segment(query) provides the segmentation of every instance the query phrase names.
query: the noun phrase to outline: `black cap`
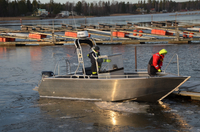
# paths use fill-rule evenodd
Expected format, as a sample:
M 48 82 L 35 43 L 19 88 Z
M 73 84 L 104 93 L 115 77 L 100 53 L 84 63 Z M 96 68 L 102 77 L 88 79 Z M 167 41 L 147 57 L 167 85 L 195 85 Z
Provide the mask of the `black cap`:
M 95 51 L 100 50 L 99 46 L 95 46 L 94 49 Z

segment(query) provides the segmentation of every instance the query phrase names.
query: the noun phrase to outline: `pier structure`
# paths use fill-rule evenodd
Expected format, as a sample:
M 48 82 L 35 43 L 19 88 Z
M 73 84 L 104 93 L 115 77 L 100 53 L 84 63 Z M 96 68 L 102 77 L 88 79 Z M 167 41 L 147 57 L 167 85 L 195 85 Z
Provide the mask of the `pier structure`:
M 187 44 L 193 41 L 200 41 L 200 24 L 184 25 L 179 22 L 173 21 L 160 21 L 158 22 L 152 21 L 144 23 L 139 23 L 133 24 L 135 23 L 128 22 L 124 25 L 120 24 L 106 24 L 98 23 L 98 25 L 91 25 L 83 24 L 78 27 L 72 26 L 74 25 L 63 24 L 55 26 L 31 25 L 22 25 L 20 30 L 15 30 L 0 28 L 0 46 L 8 46 L 29 45 L 61 45 L 69 43 L 73 43 L 74 39 L 77 39 L 77 31 L 88 31 L 89 35 L 94 39 L 95 39 L 97 44 L 138 44 L 155 43 L 162 42 L 160 43 L 177 44 Z

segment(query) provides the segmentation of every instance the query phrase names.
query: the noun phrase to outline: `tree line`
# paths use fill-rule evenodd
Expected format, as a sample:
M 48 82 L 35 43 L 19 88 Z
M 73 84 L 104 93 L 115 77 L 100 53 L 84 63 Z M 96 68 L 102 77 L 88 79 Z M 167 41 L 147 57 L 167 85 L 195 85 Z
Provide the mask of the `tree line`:
M 158 1 L 154 0 L 139 0 L 138 3 L 123 2 L 113 1 L 112 2 L 108 1 L 103 1 L 93 2 L 89 3 L 83 0 L 84 1 L 79 1 L 76 3 L 72 2 L 68 2 L 61 4 L 62 3 L 57 3 L 52 0 L 49 1 L 49 3 L 42 3 L 38 0 L 33 0 L 32 2 L 29 0 L 17 0 L 12 1 L 6 0 L 0 0 L 0 17 L 5 17 L 26 16 L 30 16 L 40 8 L 45 9 L 49 12 L 49 16 L 54 16 L 62 11 L 73 11 L 77 13 L 78 15 L 91 16 L 104 16 L 112 14 L 123 13 L 130 13 L 135 14 L 142 13 L 137 10 L 138 8 L 142 9 L 146 11 L 146 13 L 150 13 L 153 8 L 155 12 L 159 12 L 165 10 L 168 12 L 172 12 L 184 10 L 199 10 L 200 6 L 200 0 L 194 0 L 186 2 L 177 2 L 170 0 L 162 0 Z

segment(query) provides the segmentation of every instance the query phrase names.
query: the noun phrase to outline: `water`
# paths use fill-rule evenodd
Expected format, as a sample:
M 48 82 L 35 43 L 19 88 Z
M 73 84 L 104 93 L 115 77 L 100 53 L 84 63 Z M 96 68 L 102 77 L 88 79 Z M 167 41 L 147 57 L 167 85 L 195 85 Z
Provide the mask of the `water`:
M 77 64 L 77 58 L 74 46 L 68 45 L 62 46 L 37 46 L 15 47 L 0 47 L 0 74 L 1 72 L 0 81 L 1 85 L 0 88 L 0 131 L 73 131 L 157 131 L 199 131 L 200 127 L 199 123 L 200 105 L 199 101 L 193 101 L 182 99 L 178 99 L 170 98 L 163 100 L 164 106 L 157 104 L 130 102 L 120 102 L 116 103 L 106 102 L 74 101 L 66 100 L 44 99 L 40 99 L 38 93 L 32 89 L 38 84 L 41 77 L 41 71 L 46 70 L 53 70 L 56 62 L 64 57 L 69 59 L 71 66 L 71 70 L 74 71 Z M 200 51 L 200 45 L 149 45 L 145 45 L 137 45 L 138 64 L 138 68 L 145 69 L 152 53 L 158 52 L 161 48 L 165 48 L 169 51 L 165 58 L 163 67 L 165 67 L 175 52 L 179 54 L 180 72 L 181 75 L 188 75 L 192 76 L 189 82 L 198 82 L 200 76 L 198 68 L 199 64 Z M 105 54 L 122 53 L 124 59 L 125 71 L 133 71 L 135 66 L 134 61 L 134 50 L 135 45 L 101 45 L 101 55 Z M 166 71 L 177 73 L 176 64 L 176 58 L 171 61 L 173 62 Z M 83 46 L 84 54 L 84 60 L 90 65 L 89 60 L 86 55 L 89 51 L 87 46 Z M 61 68 L 61 72 L 66 73 L 65 68 Z
M 66 58 L 70 61 L 71 67 L 71 71 L 75 71 L 77 64 L 77 56 L 73 45 L 64 45 L 62 46 L 36 46 L 14 47 L 0 47 L 0 120 L 0 131 L 5 132 L 34 131 L 59 131 L 63 132 L 88 131 L 142 131 L 192 131 L 196 132 L 200 131 L 200 121 L 199 117 L 200 111 L 200 102 L 191 100 L 186 98 L 175 98 L 171 97 L 163 100 L 164 105 L 136 102 L 106 102 L 84 101 L 59 100 L 55 99 L 43 99 L 39 98 L 38 92 L 33 90 L 41 78 L 41 71 L 48 70 L 54 70 L 57 61 Z M 180 74 L 183 75 L 192 76 L 188 83 L 194 88 L 198 88 L 200 83 L 199 81 L 200 75 L 199 65 L 200 51 L 200 44 L 194 44 L 176 45 L 174 44 L 147 44 L 143 45 L 100 45 L 100 50 L 102 55 L 107 54 L 121 53 L 123 56 L 125 71 L 129 72 L 134 71 L 135 63 L 134 65 L 135 46 L 137 46 L 137 51 L 138 69 L 147 69 L 147 64 L 152 54 L 157 52 L 164 47 L 168 52 L 164 60 L 163 70 L 167 65 L 172 57 L 176 52 L 179 56 Z M 165 71 L 177 74 L 176 56 Z M 90 62 L 86 55 L 89 51 L 88 46 L 83 46 L 84 54 L 84 59 L 89 67 Z M 60 69 L 62 74 L 66 73 L 65 66 Z M 62 64 L 64 65 L 64 60 Z
M 52 26 L 54 23 L 55 27 L 61 27 L 61 24 L 65 24 L 74 25 L 80 27 L 80 25 L 84 24 L 93 25 L 98 25 L 99 23 L 114 24 L 127 24 L 127 22 L 135 23 L 142 22 L 161 21 L 177 21 L 183 24 L 189 23 L 190 24 L 199 24 L 200 19 L 200 11 L 192 11 L 188 12 L 181 12 L 173 13 L 153 14 L 136 15 L 120 16 L 116 16 L 96 17 L 89 18 L 69 19 L 54 19 L 34 20 L 22 20 L 22 25 L 39 25 Z M 14 21 L 0 21 L 0 27 L 7 28 L 11 28 L 16 30 L 20 30 L 21 29 L 20 27 L 21 23 L 20 20 L 16 20 Z M 177 13 L 177 17 L 175 16 Z

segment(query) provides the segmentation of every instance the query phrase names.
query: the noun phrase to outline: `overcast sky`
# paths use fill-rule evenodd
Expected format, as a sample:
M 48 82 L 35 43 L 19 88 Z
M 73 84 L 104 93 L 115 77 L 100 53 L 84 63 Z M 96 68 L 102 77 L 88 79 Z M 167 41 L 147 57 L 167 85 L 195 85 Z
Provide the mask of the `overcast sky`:
M 55 3 L 61 3 L 62 4 L 68 2 L 66 1 L 73 3 L 71 2 L 77 3 L 79 1 L 83 1 L 81 0 L 54 0 Z M 121 2 L 121 1 L 125 2 L 134 3 L 138 3 L 138 0 L 114 0 L 117 1 Z M 41 3 L 48 3 L 51 1 L 49 0 L 40 0 Z M 171 1 L 181 2 L 190 1 L 188 0 L 173 0 Z M 101 1 L 99 0 L 85 0 L 85 1 L 90 3 L 94 1 L 99 2 L 97 1 Z M 109 1 L 109 0 L 100 0 L 102 1 Z M 112 0 L 110 0 L 110 2 L 112 2 Z M 149 0 L 145 0 L 147 2 Z M 145 1 L 143 0 L 141 0 L 143 1 Z

